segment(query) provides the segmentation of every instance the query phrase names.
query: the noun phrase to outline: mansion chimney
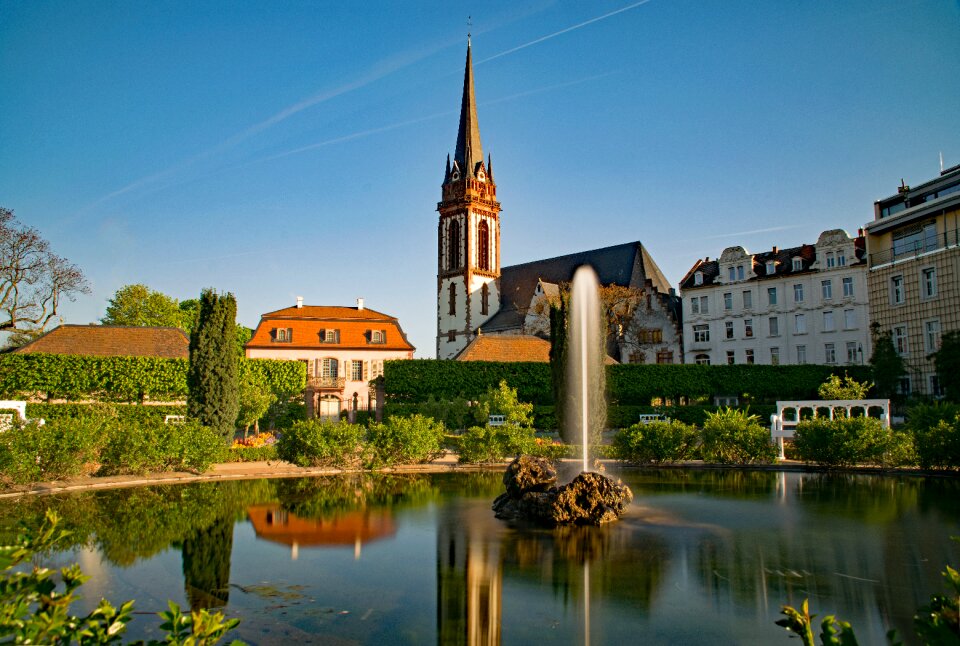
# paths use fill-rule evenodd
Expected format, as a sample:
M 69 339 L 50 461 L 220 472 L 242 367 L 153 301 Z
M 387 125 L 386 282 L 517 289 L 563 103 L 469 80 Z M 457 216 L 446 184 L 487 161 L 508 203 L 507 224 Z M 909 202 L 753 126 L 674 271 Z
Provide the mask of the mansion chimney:
M 296 299 L 296 306 L 298 309 L 302 309 L 303 305 L 303 297 L 299 295 Z

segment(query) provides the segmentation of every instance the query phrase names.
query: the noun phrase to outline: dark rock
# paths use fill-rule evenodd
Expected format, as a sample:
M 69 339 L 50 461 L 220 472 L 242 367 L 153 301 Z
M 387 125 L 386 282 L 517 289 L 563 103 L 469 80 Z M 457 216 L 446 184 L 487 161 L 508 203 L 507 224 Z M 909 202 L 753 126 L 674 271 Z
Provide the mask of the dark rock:
M 506 520 L 528 520 L 548 525 L 598 525 L 618 519 L 632 499 L 632 492 L 625 484 L 598 473 L 588 472 L 579 474 L 569 484 L 557 487 L 551 485 L 556 482 L 556 472 L 549 460 L 528 456 L 520 456 L 509 466 L 503 480 L 507 491 L 496 498 L 493 505 L 496 517 Z
M 521 498 L 526 492 L 544 492 L 555 486 L 557 481 L 557 472 L 550 460 L 542 457 L 523 455 L 513 461 L 508 467 L 502 479 L 508 495 L 514 498 Z

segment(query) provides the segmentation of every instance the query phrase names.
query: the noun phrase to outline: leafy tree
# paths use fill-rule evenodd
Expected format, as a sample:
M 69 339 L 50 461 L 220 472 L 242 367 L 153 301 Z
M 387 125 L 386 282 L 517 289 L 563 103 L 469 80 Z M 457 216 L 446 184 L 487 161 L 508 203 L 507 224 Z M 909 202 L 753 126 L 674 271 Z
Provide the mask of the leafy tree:
M 277 399 L 266 384 L 259 383 L 249 372 L 239 383 L 239 410 L 236 425 L 244 428 L 244 435 L 245 439 L 251 425 L 255 425 L 255 431 L 259 433 L 258 421 L 266 415 L 272 403 Z
M 510 388 L 506 381 L 502 380 L 496 388 L 491 388 L 479 398 L 479 402 L 474 408 L 474 417 L 479 424 L 486 425 L 490 415 L 505 415 L 505 424 L 524 428 L 533 428 L 533 404 L 519 402 L 516 388 Z
M 864 400 L 873 384 L 866 382 L 862 383 L 858 382 L 847 374 L 845 374 L 843 380 L 837 375 L 832 375 L 822 384 L 818 387 L 818 393 L 821 399 L 826 400 Z
M 90 290 L 82 271 L 75 265 L 50 251 L 49 244 L 36 229 L 23 225 L 15 219 L 13 211 L 0 206 L 0 332 L 30 334 L 42 331 L 53 318 L 58 316 L 60 304 L 64 298 L 73 301 L 78 294 L 88 294 Z
M 239 410 L 238 387 L 238 362 L 236 356 L 235 320 L 236 312 L 236 300 L 232 294 L 218 295 L 214 289 L 205 289 L 201 296 L 197 324 L 191 333 L 189 365 L 187 376 L 188 395 L 187 410 L 189 416 L 216 430 L 226 437 L 233 435 Z
M 906 373 L 906 366 L 901 356 L 897 353 L 892 340 L 892 335 L 890 331 L 879 332 L 879 326 L 875 322 L 872 326 L 874 349 L 870 361 L 874 383 L 877 392 L 881 397 L 892 398 L 897 394 L 898 387 L 900 380 Z
M 105 325 L 136 326 L 183 327 L 182 322 L 183 317 L 177 300 L 158 291 L 154 291 L 144 284 L 132 284 L 119 288 L 109 302 L 105 315 L 100 321 Z
M 945 395 L 949 400 L 960 403 L 960 330 L 954 330 L 943 335 L 941 339 L 941 345 L 939 350 L 932 355 L 941 386 L 945 391 Z

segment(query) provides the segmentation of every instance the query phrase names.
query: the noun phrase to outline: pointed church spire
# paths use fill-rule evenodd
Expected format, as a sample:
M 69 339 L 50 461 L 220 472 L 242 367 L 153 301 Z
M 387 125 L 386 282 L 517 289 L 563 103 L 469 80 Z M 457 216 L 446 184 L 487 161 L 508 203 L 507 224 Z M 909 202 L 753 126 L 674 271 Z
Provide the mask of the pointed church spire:
M 454 159 L 459 165 L 462 171 L 469 177 L 473 177 L 475 173 L 477 164 L 482 162 L 483 155 L 478 123 L 474 90 L 471 49 L 469 35 L 466 59 L 460 119 Z
M 491 156 L 488 152 L 487 169 L 487 175 L 491 182 L 495 180 L 493 178 L 492 161 Z

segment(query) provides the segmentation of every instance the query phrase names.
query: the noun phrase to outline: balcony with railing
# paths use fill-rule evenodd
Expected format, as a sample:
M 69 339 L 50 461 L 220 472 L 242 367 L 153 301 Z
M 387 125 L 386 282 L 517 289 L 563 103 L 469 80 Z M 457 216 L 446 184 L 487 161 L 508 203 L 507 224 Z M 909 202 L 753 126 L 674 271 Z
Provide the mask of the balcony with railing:
M 960 232 L 955 230 L 929 235 L 925 235 L 920 238 L 911 240 L 905 243 L 899 243 L 895 242 L 893 247 L 871 254 L 869 258 L 869 266 L 873 267 L 901 260 L 909 259 L 936 250 L 957 246 L 960 242 Z
M 343 391 L 345 386 L 346 378 L 344 377 L 316 376 L 309 376 L 307 382 L 308 387 L 323 390 L 332 390 Z

